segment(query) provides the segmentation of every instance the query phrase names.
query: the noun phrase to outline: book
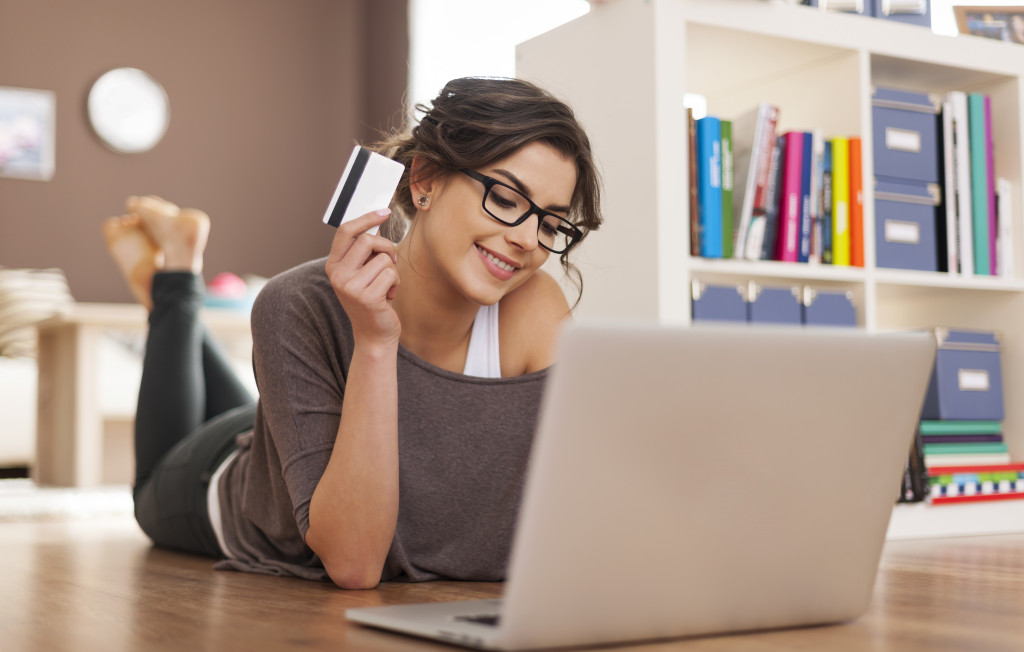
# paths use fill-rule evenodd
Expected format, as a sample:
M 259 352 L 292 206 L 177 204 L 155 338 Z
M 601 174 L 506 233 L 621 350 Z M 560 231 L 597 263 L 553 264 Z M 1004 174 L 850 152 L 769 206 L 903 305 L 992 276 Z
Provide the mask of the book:
M 700 256 L 707 258 L 722 258 L 722 236 L 721 145 L 720 119 L 714 116 L 707 116 L 696 121 L 697 139 L 697 164 L 698 200 L 700 219 Z
M 803 132 L 789 131 L 782 135 L 785 140 L 785 155 L 781 160 L 779 204 L 777 221 L 778 233 L 774 256 L 776 260 L 787 262 L 797 262 L 799 258 L 800 239 L 803 209 L 803 191 L 802 187 L 803 169 Z
M 823 147 L 822 196 L 821 204 L 822 208 L 821 226 L 822 230 L 822 238 L 821 261 L 826 264 L 832 264 L 833 260 L 832 231 L 833 233 L 832 218 L 832 145 L 831 139 L 825 139 Z
M 919 430 L 922 435 L 968 434 L 1002 434 L 1002 422 L 997 420 L 922 420 L 919 424 Z
M 849 266 L 850 262 L 849 203 L 849 142 L 847 137 L 833 137 L 832 143 L 832 264 L 839 266 Z
M 923 447 L 923 451 L 926 456 L 933 455 L 941 456 L 943 455 L 982 454 L 1008 453 L 1008 448 L 1002 440 L 994 442 L 972 442 L 966 443 L 962 442 L 924 443 Z
M 765 260 L 773 259 L 776 248 L 778 236 L 778 216 L 782 182 L 785 169 L 783 163 L 786 156 L 786 139 L 780 135 L 776 139 L 769 166 L 768 183 L 766 189 L 764 207 L 764 227 L 759 258 Z
M 950 434 L 945 434 L 941 435 L 921 435 L 922 444 L 959 443 L 998 443 L 1004 441 L 1002 435 L 996 434 L 982 434 L 972 435 Z
M 979 275 L 989 275 L 991 271 L 989 243 L 990 239 L 987 190 L 988 184 L 986 176 L 987 172 L 985 138 L 984 96 L 978 93 L 970 93 L 968 97 L 969 155 L 971 172 L 972 220 L 972 228 L 974 263 L 974 274 Z
M 849 137 L 849 217 L 850 251 L 850 265 L 864 268 L 864 230 L 863 217 L 864 213 L 863 196 L 863 175 L 862 142 L 860 137 Z
M 984 124 L 985 142 L 984 140 L 986 171 L 986 193 L 988 210 L 989 230 L 989 251 L 990 261 L 989 270 L 991 275 L 998 275 L 998 262 L 996 200 L 993 143 L 991 112 L 991 99 L 990 95 L 983 95 Z
M 957 454 L 928 454 L 926 451 L 924 455 L 925 464 L 928 469 L 935 467 L 962 466 L 991 465 L 989 464 L 1005 464 L 1010 462 L 1010 458 L 1008 453 L 979 453 Z
M 732 121 L 723 119 L 720 121 L 721 161 L 722 220 L 722 257 L 731 259 L 734 255 L 735 232 L 734 225 L 734 149 L 732 133 Z
M 941 213 L 940 220 L 944 225 L 946 237 L 944 247 L 940 245 L 938 253 L 939 271 L 945 271 L 950 274 L 959 274 L 959 245 L 954 156 L 954 145 L 952 104 L 948 97 L 943 101 L 940 115 L 939 142 L 939 149 L 941 157 L 940 174 L 940 184 L 943 190 L 940 207 Z
M 774 142 L 779 110 L 776 106 L 763 102 L 754 109 L 732 120 L 734 175 L 734 192 L 742 192 L 742 198 L 734 198 L 734 219 L 736 234 L 734 258 L 759 259 L 763 235 L 764 195 L 767 186 L 768 170 Z
M 958 268 L 961 275 L 970 275 L 974 273 L 974 258 L 971 181 L 968 110 L 966 93 L 954 90 L 947 95 L 952 113 L 953 155 L 953 186 L 955 190 Z
M 949 467 L 938 467 L 927 470 L 930 499 L 933 504 L 1024 498 L 1024 465 L 1015 463 L 1008 464 Z
M 812 199 L 812 183 L 814 163 L 813 158 L 813 134 L 809 132 L 801 132 L 802 148 L 801 177 L 800 179 L 801 198 L 800 223 L 797 262 L 808 263 L 810 258 L 813 222 Z
M 811 208 L 811 239 L 808 263 L 821 263 L 822 237 L 822 196 L 824 141 L 822 130 L 816 128 L 812 133 L 812 169 L 810 186 Z
M 996 205 L 998 240 L 999 244 L 998 257 L 998 274 L 1003 277 L 1012 278 L 1015 274 L 1015 269 L 1013 255 L 1013 241 L 1014 235 L 1012 209 L 1012 186 L 1008 179 L 1000 177 L 996 181 L 997 200 Z
M 698 200 L 697 161 L 697 146 L 696 123 L 693 114 L 692 108 L 687 108 L 688 132 L 688 162 L 690 237 L 690 255 L 695 256 L 700 256 L 700 209 Z

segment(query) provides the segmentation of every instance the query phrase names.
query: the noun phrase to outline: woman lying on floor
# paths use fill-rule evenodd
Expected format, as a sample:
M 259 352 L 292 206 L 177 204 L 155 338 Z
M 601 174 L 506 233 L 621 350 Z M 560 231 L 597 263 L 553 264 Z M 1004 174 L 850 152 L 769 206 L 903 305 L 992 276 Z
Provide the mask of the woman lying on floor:
M 254 369 L 260 396 L 255 404 L 197 318 L 203 301 L 203 254 L 211 225 L 208 216 L 155 197 L 129 197 L 126 216 L 109 219 L 104 226 L 109 248 L 138 299 L 151 310 L 136 424 L 135 511 L 140 526 L 157 545 L 220 558 L 219 568 L 332 580 L 341 588 L 368 588 L 386 580 L 500 580 L 504 578 L 539 402 L 560 327 L 571 311 L 557 282 L 539 268 L 553 252 L 570 274 L 569 250 L 600 224 L 599 184 L 587 137 L 568 106 L 527 82 L 505 79 L 462 79 L 449 82 L 411 131 L 393 136 L 378 149 L 407 167 L 391 211 L 368 214 L 338 227 L 327 258 L 302 264 L 273 278 L 257 297 L 252 315 Z M 408 227 L 398 243 L 364 231 L 388 220 L 381 232 L 402 232 L 401 217 Z

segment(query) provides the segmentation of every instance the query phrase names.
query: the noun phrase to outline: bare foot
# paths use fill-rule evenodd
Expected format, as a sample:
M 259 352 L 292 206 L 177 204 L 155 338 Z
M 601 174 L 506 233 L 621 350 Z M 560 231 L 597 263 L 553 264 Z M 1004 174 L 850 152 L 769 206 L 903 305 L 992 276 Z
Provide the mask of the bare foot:
M 151 309 L 151 291 L 153 275 L 158 268 L 162 266 L 162 254 L 144 229 L 138 216 L 129 215 L 109 218 L 104 222 L 103 230 L 108 249 L 118 268 L 127 282 L 136 300 L 147 308 Z
M 164 258 L 162 269 L 170 271 L 179 270 L 187 270 L 197 274 L 203 271 L 203 256 L 208 239 L 210 227 L 210 219 L 204 212 L 194 209 L 180 209 L 177 205 L 155 196 L 133 197 L 128 198 L 127 208 L 133 214 L 138 216 L 145 231 L 163 254 Z

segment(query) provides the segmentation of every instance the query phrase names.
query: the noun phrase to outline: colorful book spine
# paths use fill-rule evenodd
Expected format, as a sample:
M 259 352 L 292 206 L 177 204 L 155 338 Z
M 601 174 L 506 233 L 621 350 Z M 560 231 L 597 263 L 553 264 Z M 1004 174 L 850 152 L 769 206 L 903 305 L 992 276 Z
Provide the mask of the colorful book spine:
M 809 132 L 802 132 L 802 155 L 800 184 L 801 188 L 801 205 L 799 239 L 797 255 L 797 262 L 807 263 L 810 259 L 812 240 L 813 218 L 814 211 L 812 207 L 812 182 L 814 169 L 813 134 Z
M 776 140 L 769 168 L 769 181 L 765 196 L 765 202 L 764 229 L 761 246 L 760 259 L 770 260 L 774 257 L 778 235 L 778 218 L 782 179 L 784 168 L 783 162 L 786 155 L 786 138 L 779 136 Z
M 986 161 L 984 96 L 978 93 L 970 93 L 967 98 L 968 102 L 969 143 L 970 156 L 973 237 L 974 273 L 978 275 L 991 275 L 989 242 L 991 235 L 989 231 L 987 167 Z
M 997 420 L 922 420 L 919 425 L 919 429 L 922 435 L 971 434 L 1002 434 L 1002 422 Z
M 832 181 L 833 153 L 831 140 L 825 140 L 823 152 L 822 195 L 822 245 L 821 258 L 824 264 L 833 264 L 833 251 L 832 236 L 833 232 L 832 219 Z
M 775 259 L 786 262 L 797 262 L 799 258 L 799 244 L 802 216 L 803 132 L 791 131 L 784 134 L 785 142 L 785 156 L 781 164 L 783 168 L 781 176 L 782 183 L 778 215 L 778 234 Z
M 936 505 L 956 503 L 1016 499 L 1024 498 L 1024 464 L 1003 464 L 934 468 L 928 470 L 928 483 L 931 503 Z
M 946 234 L 946 246 L 938 252 L 940 270 L 954 275 L 959 273 L 959 239 L 956 188 L 955 159 L 954 154 L 955 146 L 952 102 L 948 97 L 942 104 L 941 115 L 941 152 L 942 156 L 941 177 L 943 191 L 942 210 Z M 941 269 L 945 260 L 945 270 Z
M 700 208 L 698 198 L 698 170 L 696 122 L 691 108 L 687 108 L 688 132 L 688 160 L 689 204 L 690 232 L 690 256 L 699 256 L 701 236 L 700 223 Z
M 958 258 L 958 267 L 962 275 L 972 275 L 974 271 L 974 256 L 971 181 L 971 166 L 969 142 L 969 126 L 967 100 L 967 94 L 961 91 L 951 91 L 948 96 L 952 110 L 953 126 L 953 163 L 957 222 Z
M 849 137 L 849 205 L 850 265 L 864 268 L 865 263 L 864 244 L 864 231 L 863 216 L 864 212 L 863 197 L 863 175 L 862 142 L 860 137 Z
M 811 187 L 810 193 L 811 197 L 811 215 L 812 219 L 811 244 L 809 259 L 809 263 L 820 263 L 822 246 L 822 197 L 824 145 L 822 130 L 816 128 L 812 133 L 812 164 Z
M 720 123 L 721 161 L 721 184 L 722 206 L 721 218 L 722 228 L 722 257 L 731 259 L 734 255 L 735 232 L 734 225 L 734 157 L 733 125 L 731 121 L 722 119 Z
M 749 223 L 745 227 L 742 221 L 740 225 L 745 237 L 742 249 L 736 256 L 756 261 L 761 255 L 766 225 L 766 204 L 769 182 L 771 178 L 771 161 L 776 149 L 775 145 L 779 112 L 778 107 L 768 104 L 762 104 L 759 110 L 763 110 L 763 116 L 759 115 L 759 121 L 763 118 L 763 128 L 758 128 L 756 145 L 757 151 L 752 154 L 751 172 L 755 174 L 754 189 L 750 204 Z M 743 218 L 747 218 L 746 200 L 745 196 Z
M 986 194 L 988 206 L 989 238 L 989 274 L 998 276 L 998 251 L 997 240 L 998 228 L 997 223 L 994 161 L 991 110 L 991 97 L 986 94 L 983 98 L 984 106 L 985 149 L 986 179 Z
M 832 245 L 833 249 L 832 264 L 839 266 L 850 266 L 849 198 L 849 140 L 845 137 L 834 137 L 832 141 L 832 165 L 833 169 L 832 180 L 832 208 L 833 224 Z
M 697 134 L 698 182 L 698 200 L 700 216 L 700 255 L 706 258 L 722 258 L 722 235 L 721 150 L 721 134 L 719 117 L 707 116 L 696 121 Z

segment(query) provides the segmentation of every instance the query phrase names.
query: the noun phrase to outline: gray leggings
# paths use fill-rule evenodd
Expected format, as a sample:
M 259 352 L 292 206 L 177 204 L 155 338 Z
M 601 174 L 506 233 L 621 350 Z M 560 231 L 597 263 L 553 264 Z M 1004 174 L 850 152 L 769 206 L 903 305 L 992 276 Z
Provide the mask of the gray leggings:
M 202 277 L 188 272 L 159 272 L 153 277 L 152 303 L 135 424 L 136 476 L 134 486 L 135 516 L 142 530 L 159 546 L 216 557 L 223 556 L 210 524 L 206 499 L 210 477 L 222 461 L 236 448 L 236 436 L 252 428 L 255 415 L 254 399 L 236 376 L 225 355 L 208 334 L 199 319 L 204 293 Z

